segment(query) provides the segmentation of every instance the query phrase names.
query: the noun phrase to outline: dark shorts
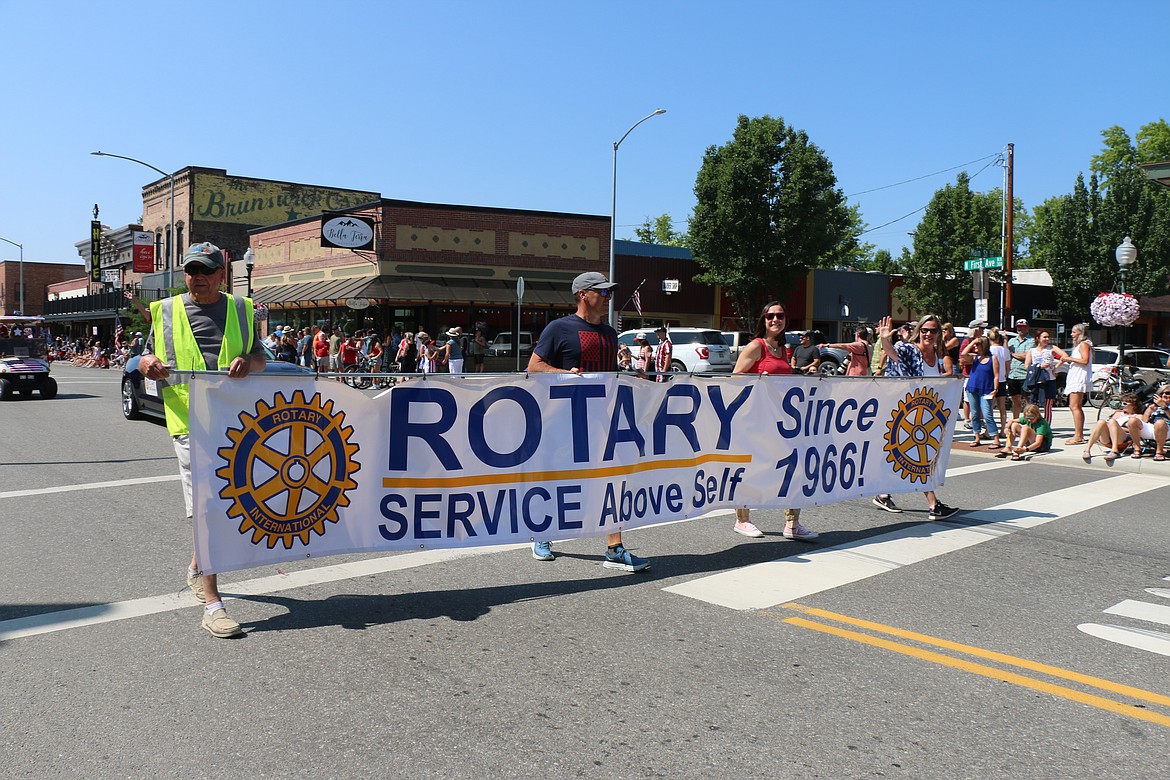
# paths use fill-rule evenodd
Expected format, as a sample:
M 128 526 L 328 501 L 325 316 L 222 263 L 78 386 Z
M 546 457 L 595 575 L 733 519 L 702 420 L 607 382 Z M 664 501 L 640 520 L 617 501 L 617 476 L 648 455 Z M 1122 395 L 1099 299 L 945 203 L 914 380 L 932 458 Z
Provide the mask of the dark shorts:
M 997 399 L 998 398 L 1008 397 L 1008 391 L 1007 387 L 1004 383 L 1000 383 L 997 390 L 996 395 Z
M 1015 379 L 1009 378 L 1007 381 L 1007 391 L 1008 395 L 1013 397 L 1022 395 L 1022 386 L 1025 379 Z
M 484 364 L 484 355 L 478 354 L 473 354 L 472 359 L 473 365 L 478 366 Z

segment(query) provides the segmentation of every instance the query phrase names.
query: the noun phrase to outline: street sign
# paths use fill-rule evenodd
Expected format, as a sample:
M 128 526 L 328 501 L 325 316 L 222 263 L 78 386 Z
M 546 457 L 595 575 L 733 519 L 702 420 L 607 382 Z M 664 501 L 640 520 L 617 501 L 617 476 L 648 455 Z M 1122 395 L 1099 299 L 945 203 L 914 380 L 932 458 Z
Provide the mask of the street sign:
M 965 260 L 963 266 L 963 270 L 968 271 L 975 271 L 994 268 L 1004 268 L 1004 261 L 1002 257 L 983 257 Z
M 968 251 L 968 257 L 973 258 L 985 258 L 994 256 L 994 250 L 983 248 L 970 248 Z

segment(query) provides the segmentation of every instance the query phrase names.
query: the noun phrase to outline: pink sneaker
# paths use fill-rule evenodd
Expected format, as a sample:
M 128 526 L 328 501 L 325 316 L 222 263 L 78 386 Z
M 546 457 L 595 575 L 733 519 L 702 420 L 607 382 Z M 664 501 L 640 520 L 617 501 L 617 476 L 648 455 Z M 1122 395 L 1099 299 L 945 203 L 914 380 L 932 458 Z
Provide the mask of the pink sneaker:
M 816 532 L 810 531 L 798 522 L 790 528 L 786 526 L 782 536 L 787 539 L 793 539 L 808 542 L 816 541 L 820 535 Z
M 733 527 L 734 532 L 750 538 L 763 538 L 764 534 L 754 524 L 749 521 L 743 522 L 736 522 Z

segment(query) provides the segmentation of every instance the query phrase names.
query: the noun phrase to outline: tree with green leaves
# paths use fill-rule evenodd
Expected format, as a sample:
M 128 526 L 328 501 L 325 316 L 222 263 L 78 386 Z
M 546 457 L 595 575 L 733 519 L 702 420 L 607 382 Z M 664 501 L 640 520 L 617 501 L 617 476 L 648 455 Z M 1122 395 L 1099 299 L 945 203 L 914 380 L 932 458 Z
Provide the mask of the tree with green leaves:
M 652 220 L 647 216 L 643 223 L 635 229 L 636 240 L 645 243 L 683 247 L 687 246 L 688 236 L 684 233 L 680 233 L 674 230 L 673 220 L 670 215 L 665 213 Z
M 837 243 L 831 250 L 818 258 L 814 267 L 821 268 L 851 270 L 868 270 L 864 266 L 869 265 L 876 247 L 873 243 L 862 242 L 860 238 L 866 231 L 866 224 L 860 213 L 860 203 L 846 206 L 848 221 L 845 238 Z
M 1166 293 L 1170 268 L 1170 192 L 1147 179 L 1139 163 L 1153 161 L 1170 150 L 1170 127 L 1163 119 L 1141 127 L 1136 146 L 1122 127 L 1114 126 L 1102 131 L 1103 150 L 1091 159 L 1091 174 L 1087 188 L 1082 174 L 1078 176 L 1072 193 L 1050 198 L 1035 211 L 1034 255 L 1052 277 L 1059 308 L 1066 315 L 1087 318 L 1091 301 L 1101 292 L 1113 289 L 1119 278 L 1114 250 L 1128 234 L 1139 249 L 1139 260 L 1127 273 L 1126 291 L 1136 295 L 1158 295 Z
M 823 257 L 851 241 L 850 216 L 829 160 L 803 131 L 786 125 L 783 119 L 767 116 L 752 118 L 740 115 L 731 142 L 706 149 L 694 189 L 697 202 L 689 224 L 689 245 L 703 271 L 695 281 L 721 285 L 745 323 L 753 322 L 761 305 L 769 299 L 782 299 L 792 285 Z
M 968 174 L 960 172 L 954 185 L 947 185 L 933 196 L 914 235 L 913 250 L 904 269 L 905 283 L 898 294 L 912 309 L 936 314 L 946 320 L 963 319 L 970 308 L 972 277 L 963 270 L 963 264 L 973 249 L 1000 249 L 1002 233 L 1002 213 L 1001 198 L 995 194 L 971 191 Z

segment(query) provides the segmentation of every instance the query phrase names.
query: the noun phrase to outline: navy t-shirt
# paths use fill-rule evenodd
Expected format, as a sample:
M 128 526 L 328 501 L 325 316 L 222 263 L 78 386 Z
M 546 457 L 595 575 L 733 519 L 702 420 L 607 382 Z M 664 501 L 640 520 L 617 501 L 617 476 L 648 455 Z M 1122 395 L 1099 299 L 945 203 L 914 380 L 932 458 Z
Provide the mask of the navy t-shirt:
M 551 366 L 564 370 L 578 369 L 581 373 L 606 372 L 617 371 L 617 332 L 606 323 L 590 324 L 575 313 L 549 323 L 543 331 L 534 349 L 535 353 Z

